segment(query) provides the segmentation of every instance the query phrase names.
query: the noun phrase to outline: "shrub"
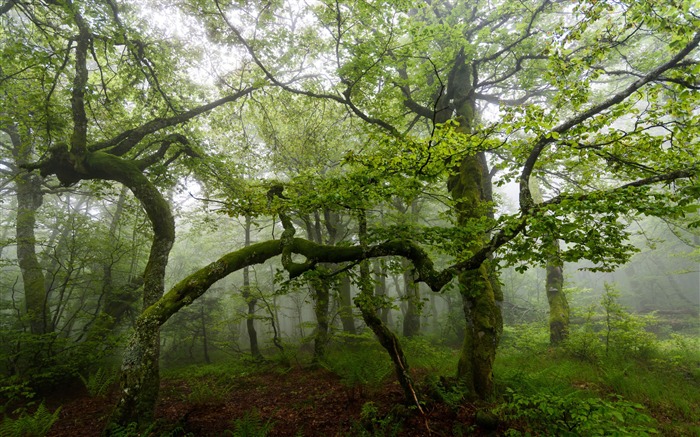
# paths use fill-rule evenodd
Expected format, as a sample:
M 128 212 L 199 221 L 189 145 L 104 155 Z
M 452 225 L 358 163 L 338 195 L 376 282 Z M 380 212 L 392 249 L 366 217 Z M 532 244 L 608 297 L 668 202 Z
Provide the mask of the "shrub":
M 580 435 L 592 436 L 615 435 L 625 435 L 646 436 L 659 433 L 652 426 L 654 420 L 642 412 L 643 406 L 616 397 L 611 401 L 598 398 L 581 398 L 578 393 L 563 395 L 540 393 L 528 396 L 523 396 L 508 389 L 510 400 L 498 410 L 504 420 L 514 423 L 519 422 L 524 423 L 526 432 L 543 433 L 547 435 L 573 436 Z M 508 435 L 521 435 L 519 430 L 510 429 Z

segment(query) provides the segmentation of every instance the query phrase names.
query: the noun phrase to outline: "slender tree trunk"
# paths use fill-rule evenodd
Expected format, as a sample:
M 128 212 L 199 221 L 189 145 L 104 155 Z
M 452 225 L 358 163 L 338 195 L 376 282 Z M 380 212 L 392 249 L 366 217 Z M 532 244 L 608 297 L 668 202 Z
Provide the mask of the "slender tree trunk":
M 566 296 L 563 291 L 563 262 L 560 256 L 560 247 L 558 239 L 552 235 L 548 235 L 543 238 L 548 239 L 549 255 L 547 259 L 546 272 L 545 289 L 549 306 L 549 318 L 550 344 L 554 346 L 558 345 L 568 337 L 570 312 Z M 543 197 L 539 185 L 535 179 L 531 177 L 529 184 L 533 199 L 537 203 L 543 202 Z
M 403 330 L 403 336 L 408 337 L 412 337 L 420 334 L 421 324 L 421 305 L 419 287 L 411 268 L 411 263 L 405 260 L 402 263 L 404 267 L 403 279 L 404 291 L 404 297 L 406 301 L 406 311 L 404 315 Z
M 385 304 L 380 307 L 377 312 L 380 319 L 384 325 L 389 325 L 389 317 L 390 307 L 387 302 L 388 298 L 387 294 L 386 277 L 383 266 L 379 260 L 374 262 L 375 289 L 374 292 L 376 297 L 381 297 Z
M 351 282 L 349 276 L 344 275 L 341 280 L 339 291 L 339 312 L 343 328 L 343 332 L 354 335 L 356 331 L 352 308 Z
M 247 303 L 247 311 L 246 325 L 249 341 L 251 354 L 254 359 L 259 360 L 263 358 L 262 353 L 260 352 L 255 324 L 255 318 L 257 299 L 252 295 L 250 285 L 250 275 L 249 268 L 247 265 L 243 270 L 243 287 L 242 296 Z M 249 246 L 251 242 L 250 232 L 251 230 L 251 216 L 245 216 L 245 247 Z
M 205 361 L 208 364 L 212 363 L 209 355 L 207 330 L 206 328 L 207 324 L 205 306 L 205 300 L 200 300 L 200 317 L 202 337 L 203 347 L 203 353 Z
M 329 340 L 329 324 L 330 288 L 328 282 L 321 279 L 311 281 L 310 285 L 314 300 L 314 312 L 317 323 L 317 327 L 314 342 L 314 351 L 312 362 L 317 363 L 324 358 L 326 346 Z M 309 219 L 307 221 L 307 235 L 309 239 L 320 244 L 323 243 L 323 237 L 321 217 L 319 211 L 315 211 L 313 222 Z M 326 210 L 324 213 L 324 220 L 328 236 L 328 244 L 335 244 L 335 237 L 336 233 L 335 220 L 332 219 L 330 211 Z
M 365 260 L 360 263 L 360 294 L 355 300 L 355 304 L 360 310 L 364 321 L 377 337 L 380 343 L 388 353 L 394 365 L 396 376 L 403 390 L 406 402 L 415 405 L 423 413 L 415 391 L 413 387 L 413 382 L 409 372 L 409 366 L 397 336 L 391 330 L 385 326 L 377 315 L 377 309 L 374 303 L 373 289 L 370 277 L 369 261 Z M 358 217 L 359 225 L 359 237 L 361 245 L 366 245 L 367 227 L 365 212 L 361 210 Z
M 314 342 L 314 352 L 312 362 L 317 364 L 325 355 L 325 349 L 329 339 L 329 319 L 328 315 L 329 311 L 330 295 L 330 291 L 328 285 L 325 281 L 319 279 L 312 282 L 311 286 L 314 296 L 314 310 L 317 326 Z
M 127 312 L 138 300 L 137 290 L 143 285 L 143 277 L 134 277 L 127 283 L 115 288 L 113 277 L 113 269 L 114 261 L 111 257 L 104 261 L 102 268 L 102 297 L 104 304 L 88 331 L 87 341 L 99 343 L 118 326 Z M 109 234 L 109 241 L 117 241 L 117 232 L 126 202 L 128 189 L 123 186 L 117 201 L 110 225 Z

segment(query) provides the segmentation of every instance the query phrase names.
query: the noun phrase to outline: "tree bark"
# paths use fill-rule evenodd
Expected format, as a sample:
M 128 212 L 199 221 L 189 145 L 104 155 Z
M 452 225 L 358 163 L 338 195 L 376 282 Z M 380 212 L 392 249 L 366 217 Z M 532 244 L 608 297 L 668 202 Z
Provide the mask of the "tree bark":
M 465 337 L 458 365 L 458 378 L 480 398 L 489 398 L 493 393 L 493 364 L 502 329 L 502 315 L 497 300 L 502 298 L 495 273 L 491 272 L 487 261 L 473 269 L 467 269 L 458 276 L 466 323 Z M 487 202 L 491 200 L 491 180 L 488 176 L 487 162 L 484 152 L 478 152 L 472 155 L 465 156 L 448 180 L 448 188 L 454 201 L 458 225 L 462 226 L 469 225 L 471 221 L 491 216 L 493 212 Z M 458 125 L 457 129 L 465 134 L 471 132 L 475 117 L 476 106 L 471 88 L 471 67 L 465 63 L 460 53 L 451 72 L 450 86 L 454 102 L 454 111 Z M 486 236 L 474 235 L 470 241 L 465 241 L 465 250 L 475 253 L 483 246 Z
M 416 336 L 420 334 L 421 324 L 421 305 L 419 287 L 409 262 L 403 260 L 402 264 L 404 267 L 403 277 L 404 289 L 404 298 L 406 301 L 406 311 L 404 315 L 403 328 L 403 336 L 408 338 Z
M 356 329 L 352 309 L 352 290 L 350 278 L 345 274 L 341 279 L 339 290 L 339 312 L 341 321 L 343 328 L 343 332 L 354 335 L 356 334 Z
M 390 306 L 388 301 L 386 281 L 386 276 L 382 263 L 376 260 L 373 264 L 374 267 L 375 287 L 374 293 L 376 298 L 381 299 L 381 304 L 377 311 L 379 317 L 384 325 L 389 325 Z
M 261 360 L 263 357 L 258 344 L 257 332 L 255 328 L 255 316 L 257 299 L 251 294 L 249 266 L 246 266 L 243 270 L 243 283 L 242 296 L 245 300 L 247 304 L 248 310 L 246 321 L 246 326 L 249 339 L 250 349 L 253 359 L 257 360 Z M 244 232 L 245 230 L 245 247 L 250 246 L 251 242 L 250 234 L 251 226 L 251 217 L 247 215 L 245 218 Z
M 554 346 L 558 345 L 568 337 L 569 327 L 569 306 L 565 295 L 563 291 L 563 263 L 559 256 L 559 244 L 558 240 L 553 240 L 551 244 L 554 252 L 549 258 L 546 267 L 546 290 L 549 307 L 549 316 L 550 344 Z
M 25 299 L 25 314 L 29 321 L 30 333 L 35 334 L 43 334 L 51 331 L 48 313 L 45 280 L 43 273 L 36 251 L 36 238 L 35 234 L 36 214 L 43 202 L 43 196 L 41 192 L 41 183 L 39 177 L 34 174 L 20 171 L 15 180 L 17 204 L 16 231 L 17 251 L 18 262 L 22 276 Z M 28 163 L 31 158 L 32 147 L 22 140 L 16 126 L 11 126 L 5 129 L 11 139 L 13 157 L 18 168 Z

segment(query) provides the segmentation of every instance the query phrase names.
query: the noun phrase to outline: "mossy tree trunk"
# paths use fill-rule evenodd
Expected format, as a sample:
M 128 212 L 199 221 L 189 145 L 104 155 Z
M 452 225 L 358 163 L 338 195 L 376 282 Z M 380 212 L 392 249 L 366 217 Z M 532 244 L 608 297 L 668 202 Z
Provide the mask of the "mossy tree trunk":
M 43 334 L 51 331 L 47 305 L 47 299 L 44 275 L 36 251 L 36 238 L 35 234 L 36 214 L 43 202 L 43 196 L 41 192 L 41 183 L 38 176 L 30 173 L 20 172 L 15 179 L 17 204 L 16 225 L 16 232 L 17 256 L 23 283 L 25 302 L 25 313 L 29 323 L 30 333 L 35 334 Z M 28 163 L 32 154 L 32 148 L 29 141 L 23 141 L 17 126 L 11 125 L 2 129 L 8 134 L 11 142 L 13 158 L 17 168 Z
M 550 344 L 554 346 L 558 345 L 568 337 L 569 327 L 569 306 L 565 295 L 563 291 L 563 263 L 559 255 L 559 244 L 558 240 L 553 240 L 551 244 L 554 253 L 549 257 L 546 268 L 546 290 L 549 307 L 549 318 Z
M 312 361 L 314 364 L 320 362 L 325 356 L 325 352 L 329 339 L 329 325 L 330 321 L 329 314 L 331 289 L 329 281 L 319 277 L 310 281 L 310 287 L 314 302 L 314 313 L 317 324 L 314 340 L 314 351 Z M 307 236 L 310 240 L 321 245 L 325 239 L 329 245 L 335 244 L 336 230 L 333 218 L 328 210 L 324 211 L 324 216 L 322 221 L 321 215 L 317 209 L 313 215 L 313 220 L 310 216 L 305 219 Z M 325 226 L 327 233 L 324 239 L 323 224 Z
M 493 393 L 493 365 L 502 330 L 502 314 L 496 299 L 502 299 L 495 275 L 485 262 L 477 268 L 463 272 L 458 276 L 466 323 L 465 337 L 458 365 L 458 378 L 480 398 L 489 398 Z M 473 222 L 492 215 L 491 198 L 491 181 L 484 152 L 479 151 L 463 157 L 459 165 L 448 179 L 448 188 L 455 203 L 457 225 L 469 227 Z M 472 88 L 472 68 L 465 60 L 463 51 L 456 57 L 450 78 L 451 98 L 459 130 L 464 133 L 471 132 L 476 116 L 476 107 Z M 464 242 L 464 249 L 473 253 L 480 249 L 487 237 L 477 232 L 469 240 Z
M 545 269 L 546 273 L 545 287 L 549 308 L 549 320 L 550 342 L 551 346 L 557 346 L 568 337 L 570 312 L 566 296 L 563 291 L 563 285 L 564 281 L 563 272 L 564 265 L 560 255 L 560 244 L 556 235 L 556 229 L 552 232 L 544 236 L 546 240 L 548 257 Z M 535 178 L 530 178 L 529 183 L 532 198 L 535 203 L 541 203 L 543 199 L 539 184 Z

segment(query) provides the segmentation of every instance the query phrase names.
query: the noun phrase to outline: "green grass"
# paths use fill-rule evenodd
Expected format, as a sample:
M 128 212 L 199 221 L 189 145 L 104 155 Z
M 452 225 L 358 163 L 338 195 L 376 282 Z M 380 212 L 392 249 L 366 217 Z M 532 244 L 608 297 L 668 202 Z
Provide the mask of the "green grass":
M 224 381 L 235 380 L 261 370 L 262 366 L 243 359 L 230 359 L 228 360 L 210 364 L 193 364 L 182 366 L 167 368 L 161 372 L 163 378 L 177 380 L 189 380 L 195 378 L 203 378 L 205 377 Z
M 656 419 L 655 428 L 663 435 L 700 435 L 700 375 L 700 353 L 697 347 L 697 339 L 677 338 L 673 341 L 656 342 L 654 352 L 641 358 L 634 358 L 611 351 L 607 354 L 601 354 L 594 360 L 582 359 L 568 352 L 566 348 L 551 349 L 541 335 L 523 330 L 530 339 L 506 338 L 495 363 L 494 374 L 500 395 L 507 397 L 507 393 L 516 393 L 520 396 L 553 396 L 557 399 L 567 399 L 572 396 L 597 398 L 602 402 L 609 402 L 611 397 L 627 402 L 644 406 L 646 413 Z

